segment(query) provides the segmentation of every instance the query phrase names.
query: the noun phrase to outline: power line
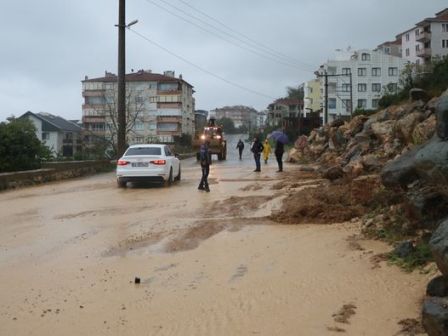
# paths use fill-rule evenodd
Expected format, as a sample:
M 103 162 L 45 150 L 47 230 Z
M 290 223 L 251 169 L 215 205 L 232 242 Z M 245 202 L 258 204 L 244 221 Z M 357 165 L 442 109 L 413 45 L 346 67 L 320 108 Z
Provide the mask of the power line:
M 294 64 L 289 61 L 285 61 L 277 58 L 273 58 L 276 57 L 269 54 L 265 56 L 266 52 L 262 50 L 260 52 L 252 46 L 242 45 L 238 43 L 220 35 L 215 32 L 211 31 L 196 23 L 176 13 L 152 0 L 144 0 L 149 3 L 150 3 L 159 8 L 180 19 L 202 30 L 223 40 L 230 44 L 242 49 L 250 52 L 258 56 L 280 64 L 300 70 L 310 72 L 315 72 L 309 69 L 300 68 L 298 65 Z M 231 38 L 236 39 L 228 33 L 223 31 L 208 23 L 168 3 L 169 6 L 173 7 L 179 11 L 197 20 L 202 23 L 212 27 L 216 30 L 222 34 L 226 35 L 230 35 Z M 240 39 L 239 39 L 246 44 L 248 44 Z M 163 2 L 163 0 L 159 0 Z
M 214 73 L 199 66 L 185 58 L 180 56 L 144 35 L 131 28 L 127 28 L 132 32 L 141 38 L 155 46 L 163 50 L 173 56 L 203 72 L 224 82 L 228 84 L 256 95 L 271 99 L 272 100 L 277 99 L 268 95 L 251 89 L 238 84 L 228 80 Z
M 310 65 L 280 52 L 267 46 L 232 28 L 216 18 L 193 6 L 187 2 L 183 0 L 177 0 L 193 10 L 201 14 L 209 19 L 214 21 L 223 27 L 237 34 L 242 37 L 246 40 L 268 51 L 273 54 L 277 55 L 279 57 L 296 62 L 305 66 L 312 68 L 315 66 Z

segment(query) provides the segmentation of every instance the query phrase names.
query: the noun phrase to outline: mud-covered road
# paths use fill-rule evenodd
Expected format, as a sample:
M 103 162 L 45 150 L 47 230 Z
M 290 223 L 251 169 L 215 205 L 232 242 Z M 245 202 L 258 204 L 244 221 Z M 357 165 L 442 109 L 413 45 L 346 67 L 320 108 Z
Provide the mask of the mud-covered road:
M 243 161 L 236 160 L 235 137 L 229 147 L 229 156 L 227 162 L 213 162 L 210 179 L 211 194 L 196 190 L 201 171 L 193 159 L 182 161 L 182 181 L 168 188 L 145 186 L 132 186 L 126 189 L 117 189 L 113 172 L 99 175 L 0 193 L 0 335 L 328 335 L 342 332 L 346 335 L 396 335 L 402 328 L 400 320 L 419 317 L 419 302 L 430 274 L 408 274 L 383 262 L 372 262 L 372 256 L 387 249 L 380 242 L 352 241 L 358 230 L 357 223 L 330 225 L 278 225 L 266 219 L 273 209 L 278 208 L 286 191 L 270 188 L 281 179 L 274 158 L 257 175 L 247 147 Z M 134 284 L 134 277 L 141 278 L 141 284 Z M 287 165 L 285 171 L 297 168 Z

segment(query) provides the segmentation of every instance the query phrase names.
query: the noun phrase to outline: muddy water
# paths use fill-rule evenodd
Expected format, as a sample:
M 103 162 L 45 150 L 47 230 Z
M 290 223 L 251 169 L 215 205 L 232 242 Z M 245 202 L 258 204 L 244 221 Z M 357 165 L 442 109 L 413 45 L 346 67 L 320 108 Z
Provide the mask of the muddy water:
M 213 164 L 210 181 L 212 192 L 208 194 L 196 190 L 200 172 L 193 160 L 183 161 L 183 180 L 169 188 L 133 186 L 124 190 L 116 188 L 113 174 L 108 174 L 0 193 L 0 335 L 328 335 L 344 331 L 346 335 L 393 335 L 400 331 L 399 321 L 406 318 L 417 318 L 424 285 L 433 274 L 407 274 L 384 263 L 372 263 L 371 256 L 387 249 L 382 243 L 361 241 L 353 245 L 352 236 L 358 232 L 357 224 L 283 226 L 270 223 L 265 217 L 281 204 L 282 190 L 272 190 L 270 186 L 281 181 L 273 161 L 262 167 L 262 174 L 253 173 L 253 164 L 247 151 L 243 161 L 236 160 L 234 152 L 226 162 Z M 350 305 L 351 312 L 340 319 L 338 313 L 344 305 Z M 140 277 L 141 284 L 134 284 L 135 277 Z

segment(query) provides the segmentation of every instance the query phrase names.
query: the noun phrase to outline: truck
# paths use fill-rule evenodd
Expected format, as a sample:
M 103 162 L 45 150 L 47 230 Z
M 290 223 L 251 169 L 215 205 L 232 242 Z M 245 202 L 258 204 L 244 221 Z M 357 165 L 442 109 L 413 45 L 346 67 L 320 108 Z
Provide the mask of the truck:
M 199 160 L 200 156 L 199 152 L 201 144 L 208 141 L 209 143 L 209 151 L 211 155 L 216 154 L 219 161 L 225 160 L 227 155 L 227 145 L 222 128 L 222 127 L 216 124 L 216 120 L 214 118 L 210 118 L 208 122 L 200 132 L 198 132 L 193 140 L 193 147 L 196 153 L 197 160 Z

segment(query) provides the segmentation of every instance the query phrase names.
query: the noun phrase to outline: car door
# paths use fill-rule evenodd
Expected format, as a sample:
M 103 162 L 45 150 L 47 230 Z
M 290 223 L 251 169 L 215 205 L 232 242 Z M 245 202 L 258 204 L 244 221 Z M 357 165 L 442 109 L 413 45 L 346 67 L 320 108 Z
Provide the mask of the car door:
M 169 166 L 173 168 L 173 177 L 177 176 L 179 172 L 179 161 L 173 154 L 168 146 L 164 146 L 166 147 L 164 149 L 167 161 L 169 164 Z

